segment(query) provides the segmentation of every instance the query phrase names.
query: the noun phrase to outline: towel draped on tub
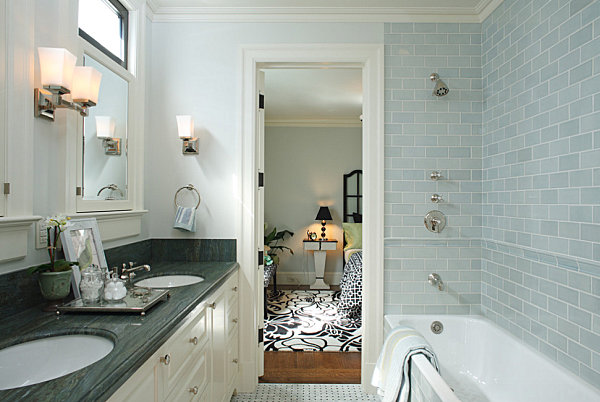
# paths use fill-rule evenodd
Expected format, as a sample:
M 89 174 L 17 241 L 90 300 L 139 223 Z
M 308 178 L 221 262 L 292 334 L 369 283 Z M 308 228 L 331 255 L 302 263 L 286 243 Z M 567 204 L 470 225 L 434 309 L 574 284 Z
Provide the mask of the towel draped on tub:
M 410 365 L 410 360 L 413 355 L 422 354 L 427 357 L 439 373 L 439 366 L 437 358 L 432 348 L 419 332 L 409 327 L 401 326 L 394 329 L 387 337 L 375 368 L 372 379 L 372 384 L 378 388 L 378 393 L 383 397 L 382 402 L 407 402 L 409 397 L 410 389 L 410 379 L 409 375 Z

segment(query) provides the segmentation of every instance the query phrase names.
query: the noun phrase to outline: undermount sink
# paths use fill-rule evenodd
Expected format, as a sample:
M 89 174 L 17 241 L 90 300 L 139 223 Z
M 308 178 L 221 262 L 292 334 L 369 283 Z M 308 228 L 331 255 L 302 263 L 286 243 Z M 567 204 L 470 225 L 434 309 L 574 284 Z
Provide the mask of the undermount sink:
M 35 384 L 54 379 L 76 371 L 95 363 L 110 353 L 115 344 L 109 339 L 101 336 L 87 335 L 65 335 L 45 338 L 22 343 L 0 350 L 0 390 L 11 389 Z
M 135 283 L 135 285 L 140 287 L 159 288 L 169 288 L 185 286 L 195 284 L 204 281 L 203 277 L 192 275 L 166 275 L 164 276 L 159 276 L 141 280 Z

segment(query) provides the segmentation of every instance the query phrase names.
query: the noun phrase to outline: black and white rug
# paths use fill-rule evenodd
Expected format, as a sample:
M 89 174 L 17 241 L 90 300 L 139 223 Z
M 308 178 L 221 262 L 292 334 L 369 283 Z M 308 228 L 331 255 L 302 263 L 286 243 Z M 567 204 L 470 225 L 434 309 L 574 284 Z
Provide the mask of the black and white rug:
M 265 351 L 343 351 L 348 352 L 361 350 L 362 334 L 361 319 L 351 320 L 341 319 L 337 309 L 340 291 L 318 290 L 281 290 L 277 292 L 269 292 L 267 311 L 267 316 L 265 320 Z

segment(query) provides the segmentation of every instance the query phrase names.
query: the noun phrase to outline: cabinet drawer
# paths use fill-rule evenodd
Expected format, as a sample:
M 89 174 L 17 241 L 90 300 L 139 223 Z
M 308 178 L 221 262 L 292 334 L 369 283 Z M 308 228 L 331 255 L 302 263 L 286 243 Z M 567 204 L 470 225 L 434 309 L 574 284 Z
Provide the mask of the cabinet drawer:
M 178 379 L 171 392 L 166 399 L 168 401 L 191 401 L 210 400 L 209 396 L 210 388 L 209 383 L 210 373 L 209 369 L 210 365 L 210 350 L 209 345 L 205 345 L 202 351 L 194 355 L 193 359 L 186 364 L 182 373 L 182 377 Z
M 162 367 L 164 375 L 164 382 L 167 393 L 170 393 L 176 382 L 188 373 L 186 369 L 204 348 L 208 343 L 209 337 L 206 302 L 196 308 L 191 314 L 195 315 L 190 322 L 181 327 L 177 332 L 164 346 L 165 353 L 169 355 L 169 364 L 162 363 Z

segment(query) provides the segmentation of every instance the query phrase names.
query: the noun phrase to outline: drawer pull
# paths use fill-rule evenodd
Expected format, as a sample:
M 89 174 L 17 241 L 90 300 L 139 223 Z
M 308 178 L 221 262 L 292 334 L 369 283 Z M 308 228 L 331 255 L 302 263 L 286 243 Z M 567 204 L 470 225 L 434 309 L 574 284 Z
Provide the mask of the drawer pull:
M 197 338 L 196 336 L 192 338 L 188 341 L 191 343 L 195 345 L 199 344 L 198 343 L 198 336 Z
M 198 386 L 195 386 L 191 388 L 190 387 L 189 392 L 195 395 L 197 395 L 199 391 L 199 390 Z
M 214 303 L 211 303 L 207 306 L 210 308 L 215 309 L 216 307 L 216 303 L 212 302 Z
M 236 286 L 232 288 L 233 293 L 234 292 L 237 292 L 238 291 L 238 287 Z
M 236 364 L 238 363 L 238 359 L 236 358 L 235 358 L 231 361 Z
M 160 358 L 160 362 L 164 364 L 165 365 L 169 365 L 170 363 L 170 358 L 171 360 L 170 354 L 166 354 L 165 356 Z
M 232 321 L 234 323 L 238 323 L 238 318 L 233 318 Z

